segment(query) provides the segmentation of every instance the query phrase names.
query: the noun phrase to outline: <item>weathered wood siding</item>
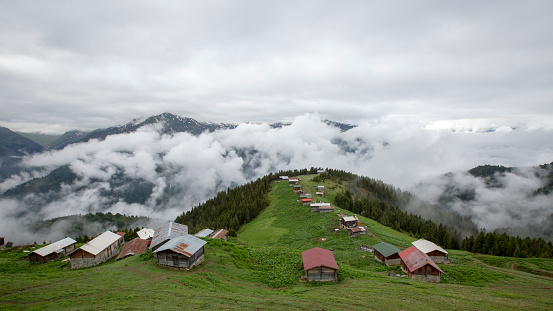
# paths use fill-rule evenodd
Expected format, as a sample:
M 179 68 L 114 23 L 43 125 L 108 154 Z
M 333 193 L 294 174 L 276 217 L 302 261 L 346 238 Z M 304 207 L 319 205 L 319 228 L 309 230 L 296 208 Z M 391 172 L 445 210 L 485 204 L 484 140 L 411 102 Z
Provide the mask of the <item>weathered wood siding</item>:
M 306 280 L 309 281 L 337 281 L 337 271 L 331 268 L 325 267 L 316 267 L 305 271 L 307 272 L 306 273 Z
M 204 256 L 204 246 L 191 256 L 191 257 L 169 250 L 158 252 L 156 254 L 157 261 L 159 265 L 167 266 L 177 268 L 185 269 L 189 269 L 198 264 L 203 262 Z
M 444 262 L 447 258 L 447 254 L 441 252 L 437 250 L 433 250 L 435 251 L 428 252 L 427 255 L 436 263 L 444 263 Z
M 441 275 L 440 271 L 436 270 L 435 268 L 428 264 L 416 270 L 411 273 L 407 268 L 403 262 L 401 262 L 401 266 L 403 271 L 407 274 L 408 277 L 418 279 L 425 281 L 434 282 L 440 282 L 440 275 Z

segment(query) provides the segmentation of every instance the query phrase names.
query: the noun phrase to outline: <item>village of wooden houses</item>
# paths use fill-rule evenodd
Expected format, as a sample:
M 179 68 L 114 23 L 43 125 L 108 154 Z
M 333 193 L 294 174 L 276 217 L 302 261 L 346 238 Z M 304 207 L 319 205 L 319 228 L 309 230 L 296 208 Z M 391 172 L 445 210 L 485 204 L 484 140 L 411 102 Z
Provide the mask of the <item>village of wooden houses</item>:
M 169 222 L 163 226 L 155 229 L 144 228 L 137 232 L 138 237 L 125 243 L 124 232 L 116 232 L 106 231 L 78 248 L 75 248 L 77 241 L 68 237 L 28 253 L 28 258 L 31 263 L 43 263 L 63 257 L 69 257 L 64 261 L 69 261 L 72 269 L 84 268 L 98 265 L 114 257 L 118 260 L 122 260 L 129 256 L 141 254 L 150 249 L 158 265 L 175 269 L 189 270 L 204 261 L 204 247 L 207 239 L 219 239 L 227 241 L 229 237 L 229 231 L 225 229 L 214 230 L 206 228 L 194 234 L 188 234 L 188 226 L 173 222 Z M 422 239 L 412 242 L 412 246 L 402 250 L 391 244 L 383 242 L 373 245 L 359 245 L 358 249 L 374 253 L 374 259 L 387 266 L 400 266 L 404 274 L 399 276 L 408 277 L 430 282 L 440 282 L 440 277 L 443 272 L 437 264 L 449 264 L 448 252 L 439 246 L 427 240 Z M 305 275 L 301 277 L 301 281 L 338 281 L 339 266 L 331 250 L 317 247 L 303 251 L 302 256 Z M 302 188 L 297 177 L 280 176 L 280 181 L 289 183 L 292 192 L 298 196 L 298 206 L 306 208 L 305 213 L 332 213 L 336 210 L 331 204 L 318 201 L 317 198 L 325 196 L 325 186 L 314 186 L 315 197 Z M 352 238 L 363 235 L 373 236 L 368 225 L 363 225 L 357 216 L 337 213 L 337 226 L 334 231 L 346 230 L 348 236 Z M 0 238 L 0 247 L 4 249 L 5 238 Z M 389 275 L 397 276 L 391 270 Z

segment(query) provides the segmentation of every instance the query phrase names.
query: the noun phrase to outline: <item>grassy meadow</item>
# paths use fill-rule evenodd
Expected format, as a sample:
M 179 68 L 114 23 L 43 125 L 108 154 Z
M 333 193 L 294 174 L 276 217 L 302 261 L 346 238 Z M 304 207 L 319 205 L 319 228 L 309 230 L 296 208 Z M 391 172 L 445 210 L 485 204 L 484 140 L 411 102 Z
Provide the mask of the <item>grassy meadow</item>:
M 344 230 L 334 233 L 337 223 L 337 213 L 353 214 L 337 208 L 335 213 L 322 214 L 310 212 L 309 207 L 303 207 L 287 182 L 275 182 L 270 194 L 271 204 L 253 221 L 243 226 L 236 237 L 227 242 L 209 239 L 205 249 L 205 262 L 189 271 L 175 270 L 158 266 L 154 260 L 136 256 L 117 261 L 111 260 L 96 267 L 74 270 L 60 260 L 44 264 L 30 264 L 23 249 L 0 251 L 0 310 L 189 310 L 193 309 L 232 310 L 372 310 L 553 310 L 553 260 L 512 258 L 478 255 L 462 251 L 450 251 L 453 264 L 440 266 L 444 272 L 441 283 L 434 284 L 402 277 L 389 277 L 386 272 L 391 269 L 400 272 L 399 267 L 387 267 L 374 260 L 372 253 L 354 250 L 360 244 L 373 245 L 381 241 L 391 243 L 402 249 L 408 247 L 415 238 L 383 226 L 369 219 L 359 217 L 363 225 L 367 226 L 372 235 L 350 238 Z M 301 283 L 298 278 L 304 273 L 300 253 L 315 246 L 332 250 L 340 268 L 338 283 Z M 325 197 L 319 199 L 330 203 L 341 186 L 327 180 Z M 316 183 L 312 182 L 314 175 L 302 176 L 301 185 L 314 195 Z

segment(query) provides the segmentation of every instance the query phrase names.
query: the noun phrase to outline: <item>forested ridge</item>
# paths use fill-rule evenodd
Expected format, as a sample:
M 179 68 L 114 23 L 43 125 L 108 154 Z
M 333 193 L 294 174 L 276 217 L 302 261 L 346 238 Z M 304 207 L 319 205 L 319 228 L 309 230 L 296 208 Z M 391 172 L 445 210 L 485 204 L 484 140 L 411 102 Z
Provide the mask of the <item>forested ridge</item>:
M 249 183 L 235 188 L 220 192 L 215 197 L 204 202 L 177 217 L 175 222 L 187 225 L 190 233 L 194 233 L 206 228 L 216 229 L 223 228 L 228 229 L 231 236 L 234 236 L 239 228 L 252 220 L 264 209 L 270 204 L 268 194 L 271 188 L 271 182 L 279 179 L 279 176 L 297 176 L 316 173 L 316 168 L 290 171 L 281 171 L 276 174 L 272 173 Z

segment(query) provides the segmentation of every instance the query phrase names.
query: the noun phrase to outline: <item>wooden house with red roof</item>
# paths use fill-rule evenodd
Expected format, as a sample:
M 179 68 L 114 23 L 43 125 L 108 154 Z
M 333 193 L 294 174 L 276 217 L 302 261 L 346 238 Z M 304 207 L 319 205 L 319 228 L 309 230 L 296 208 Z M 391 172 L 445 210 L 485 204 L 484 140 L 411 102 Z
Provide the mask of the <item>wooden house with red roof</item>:
M 399 255 L 401 259 L 401 268 L 410 278 L 414 278 L 426 281 L 435 282 L 440 282 L 440 277 L 443 272 L 431 258 L 427 255 L 414 246 L 412 246 L 400 252 Z
M 333 255 L 332 251 L 316 247 L 309 250 L 302 252 L 303 263 L 307 281 L 337 281 L 337 272 L 339 268 L 337 264 Z
M 138 237 L 124 244 L 121 251 L 115 260 L 119 260 L 127 257 L 144 253 L 147 249 L 150 242 L 149 240 L 142 239 Z

